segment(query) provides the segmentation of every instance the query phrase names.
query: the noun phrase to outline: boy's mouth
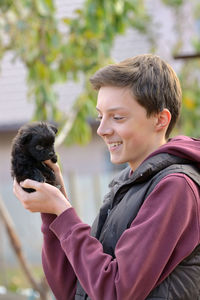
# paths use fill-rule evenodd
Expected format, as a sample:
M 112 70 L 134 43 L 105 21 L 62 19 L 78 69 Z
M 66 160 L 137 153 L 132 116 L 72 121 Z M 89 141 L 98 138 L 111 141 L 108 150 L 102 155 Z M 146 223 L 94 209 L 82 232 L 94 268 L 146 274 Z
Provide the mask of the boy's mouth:
M 121 145 L 122 145 L 122 142 L 114 142 L 106 144 L 108 145 L 109 150 L 114 150 Z

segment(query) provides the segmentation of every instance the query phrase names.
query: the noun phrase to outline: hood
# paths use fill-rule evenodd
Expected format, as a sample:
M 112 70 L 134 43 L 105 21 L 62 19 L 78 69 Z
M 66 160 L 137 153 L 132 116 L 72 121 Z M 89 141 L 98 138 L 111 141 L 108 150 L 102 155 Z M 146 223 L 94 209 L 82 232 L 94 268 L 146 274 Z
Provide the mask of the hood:
M 200 139 L 191 138 L 184 136 L 177 136 L 177 137 L 170 139 L 167 143 L 160 147 L 155 151 L 150 154 L 136 170 L 132 173 L 129 166 L 125 169 L 121 171 L 118 175 L 116 175 L 109 185 L 109 187 L 114 187 L 118 188 L 123 185 L 135 182 L 142 182 L 151 177 L 158 172 L 163 169 L 173 164 L 181 164 L 190 162 L 198 168 L 200 169 Z
M 174 138 L 170 139 L 167 143 L 160 147 L 150 155 L 149 155 L 147 159 L 160 153 L 166 153 L 185 159 L 189 160 L 194 163 L 199 167 L 200 167 L 200 139 L 191 138 L 186 136 L 181 135 Z

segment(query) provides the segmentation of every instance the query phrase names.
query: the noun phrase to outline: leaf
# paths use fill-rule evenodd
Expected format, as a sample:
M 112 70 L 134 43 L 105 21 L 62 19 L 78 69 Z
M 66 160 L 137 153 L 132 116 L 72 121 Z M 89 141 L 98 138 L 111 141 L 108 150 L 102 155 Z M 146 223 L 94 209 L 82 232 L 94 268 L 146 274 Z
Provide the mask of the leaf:
M 67 24 L 68 25 L 72 24 L 71 23 L 71 19 L 69 18 L 65 18 L 67 17 L 63 18 L 62 19 L 63 23 Z
M 51 10 L 50 8 L 49 1 L 45 0 L 47 1 L 43 0 L 35 0 L 35 3 L 38 11 L 41 16 L 48 16 Z
M 162 0 L 163 3 L 167 5 L 177 7 L 183 4 L 184 0 Z

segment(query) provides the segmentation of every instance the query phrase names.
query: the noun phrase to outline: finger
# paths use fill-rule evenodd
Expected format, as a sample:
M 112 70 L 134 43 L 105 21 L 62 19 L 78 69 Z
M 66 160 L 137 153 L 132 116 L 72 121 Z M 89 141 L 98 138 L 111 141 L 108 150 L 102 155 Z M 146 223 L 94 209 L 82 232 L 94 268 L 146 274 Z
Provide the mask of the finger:
M 20 185 L 17 183 L 16 178 L 14 178 L 13 185 L 13 191 L 15 195 L 19 193 L 21 189 Z
M 48 160 L 44 161 L 45 164 L 49 166 L 53 166 L 57 163 L 53 163 L 51 160 Z
M 51 168 L 54 172 L 58 172 L 59 171 L 59 167 L 58 163 L 54 163 L 50 160 L 47 160 L 43 162 L 45 163 L 45 164 Z
M 16 179 L 14 179 L 13 185 L 13 189 L 14 193 L 18 195 L 19 194 L 23 193 L 24 192 L 22 188 L 19 183 L 18 183 Z
M 28 180 L 23 181 L 25 182 L 23 182 L 19 184 L 17 183 L 16 179 L 14 179 L 13 188 L 14 193 L 17 198 L 21 203 L 25 209 L 31 212 L 33 212 L 33 204 L 35 199 L 32 194 L 36 194 L 35 193 L 31 193 L 31 194 L 24 191 L 20 185 L 21 184 L 23 185 L 21 186 L 26 186 L 27 183 L 27 186 L 30 186 L 30 184 L 24 181 L 30 181 Z M 32 183 L 31 185 L 32 186 Z
M 18 200 L 23 203 L 24 202 L 24 198 L 25 199 L 30 195 L 24 191 L 21 186 L 17 183 L 16 179 L 14 179 L 13 186 L 13 191 Z
M 24 180 L 26 181 L 20 182 L 20 186 L 24 188 L 31 188 L 37 190 L 40 188 L 41 184 L 40 182 L 29 179 Z

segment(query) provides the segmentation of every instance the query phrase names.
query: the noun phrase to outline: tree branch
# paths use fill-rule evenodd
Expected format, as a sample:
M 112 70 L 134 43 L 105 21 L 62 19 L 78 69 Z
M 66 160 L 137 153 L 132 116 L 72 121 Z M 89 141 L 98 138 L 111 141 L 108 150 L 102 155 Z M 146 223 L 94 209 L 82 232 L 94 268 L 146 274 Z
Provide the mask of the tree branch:
M 57 137 L 55 141 L 55 147 L 59 147 L 63 142 L 67 136 L 72 127 L 74 122 L 77 115 L 77 111 L 73 110 L 72 109 L 68 116 L 67 120 L 59 135 Z
M 16 231 L 12 220 L 11 217 L 8 212 L 0 195 L 0 217 L 1 217 L 7 231 L 11 244 L 11 245 L 14 250 L 20 264 L 23 270 L 25 275 L 30 283 L 32 287 L 35 291 L 39 292 L 41 299 L 42 300 L 47 300 L 47 293 L 49 289 L 46 282 L 46 284 L 45 284 L 43 279 L 41 283 L 40 283 L 36 281 L 36 280 L 32 274 L 29 266 L 23 254 L 22 247 Z

